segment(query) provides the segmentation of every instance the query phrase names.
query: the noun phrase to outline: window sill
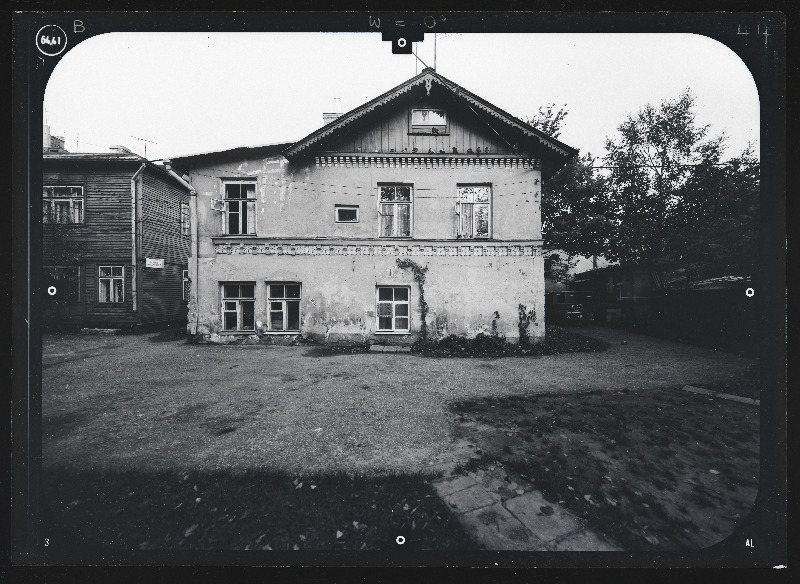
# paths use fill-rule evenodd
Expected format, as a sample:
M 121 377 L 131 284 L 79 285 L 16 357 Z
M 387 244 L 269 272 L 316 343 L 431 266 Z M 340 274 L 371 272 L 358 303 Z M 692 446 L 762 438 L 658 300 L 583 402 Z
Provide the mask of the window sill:
M 260 333 L 260 334 L 267 335 L 272 335 L 276 336 L 285 335 L 297 335 L 301 334 L 301 330 L 296 330 L 294 331 L 265 331 Z
M 257 334 L 255 330 L 223 330 L 216 334 L 223 335 L 252 335 Z
M 412 331 L 375 331 L 375 333 L 373 334 L 380 335 L 410 335 Z

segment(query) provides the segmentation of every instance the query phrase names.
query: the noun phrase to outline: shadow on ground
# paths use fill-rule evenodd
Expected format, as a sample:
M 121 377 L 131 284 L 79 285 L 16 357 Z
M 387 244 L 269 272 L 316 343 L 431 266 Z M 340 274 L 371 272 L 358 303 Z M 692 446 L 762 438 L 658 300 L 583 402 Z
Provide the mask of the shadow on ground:
M 383 550 L 396 548 L 396 537 L 402 533 L 411 549 L 476 549 L 475 545 L 430 485 L 433 476 L 417 474 L 357 475 L 338 473 L 313 476 L 296 476 L 270 471 L 158 472 L 83 471 L 53 468 L 44 470 L 44 503 L 42 528 L 47 534 L 52 552 L 85 555 L 92 550 L 297 550 Z
M 626 550 L 671 550 L 702 549 L 725 539 L 750 511 L 758 490 L 759 460 L 759 411 L 756 407 L 726 400 L 693 395 L 677 390 L 622 391 L 592 391 L 572 395 L 556 394 L 522 395 L 457 401 L 451 408 L 458 421 L 454 435 L 475 445 L 475 455 L 454 473 L 459 474 L 500 466 L 522 485 L 540 490 L 550 502 L 570 510 L 594 528 L 615 538 Z

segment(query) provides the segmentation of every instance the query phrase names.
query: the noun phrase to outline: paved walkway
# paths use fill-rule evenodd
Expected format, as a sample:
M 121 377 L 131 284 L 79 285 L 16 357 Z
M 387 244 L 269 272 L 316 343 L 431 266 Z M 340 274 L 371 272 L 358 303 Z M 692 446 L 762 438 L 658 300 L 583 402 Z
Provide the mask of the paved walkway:
M 588 528 L 582 520 L 557 503 L 553 504 L 545 500 L 540 492 L 531 489 L 529 484 L 519 484 L 499 467 L 488 470 L 480 470 L 463 475 L 453 476 L 432 483 L 438 494 L 455 512 L 462 524 L 486 550 L 545 551 L 620 551 L 621 548 L 611 543 L 604 537 Z

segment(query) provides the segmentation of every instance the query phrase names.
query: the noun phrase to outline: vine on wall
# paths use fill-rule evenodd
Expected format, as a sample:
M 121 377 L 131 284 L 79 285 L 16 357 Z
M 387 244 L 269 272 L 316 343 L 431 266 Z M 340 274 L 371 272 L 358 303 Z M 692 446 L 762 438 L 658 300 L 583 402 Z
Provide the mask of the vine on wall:
M 527 307 L 520 303 L 518 307 L 519 315 L 519 321 L 518 325 L 519 331 L 519 343 L 523 346 L 530 346 L 530 339 L 528 331 L 531 322 L 536 322 L 536 314 L 535 305 L 532 311 L 527 311 Z
M 419 289 L 419 300 L 421 316 L 420 338 L 427 341 L 428 335 L 427 324 L 426 319 L 429 307 L 425 300 L 424 293 L 424 286 L 426 274 L 428 267 L 422 267 L 412 260 L 405 258 L 397 258 L 396 262 L 399 269 L 410 269 L 417 284 Z

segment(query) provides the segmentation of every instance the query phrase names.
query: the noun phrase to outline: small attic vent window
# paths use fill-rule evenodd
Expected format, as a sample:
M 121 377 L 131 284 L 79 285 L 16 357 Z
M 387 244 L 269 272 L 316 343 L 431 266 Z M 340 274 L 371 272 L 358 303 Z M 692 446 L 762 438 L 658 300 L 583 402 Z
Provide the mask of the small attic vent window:
M 411 116 L 411 132 L 438 133 L 445 133 L 447 130 L 447 121 L 445 111 L 440 109 L 412 109 Z

